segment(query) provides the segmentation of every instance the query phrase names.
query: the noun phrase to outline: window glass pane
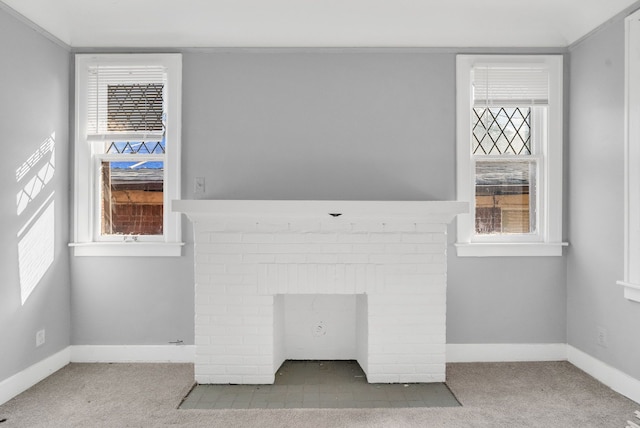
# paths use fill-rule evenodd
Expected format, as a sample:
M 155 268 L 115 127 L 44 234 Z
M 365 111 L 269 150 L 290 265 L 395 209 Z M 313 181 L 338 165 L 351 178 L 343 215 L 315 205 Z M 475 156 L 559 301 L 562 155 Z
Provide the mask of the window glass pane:
M 531 155 L 531 109 L 527 107 L 479 107 L 473 108 L 472 119 L 472 151 L 474 155 Z
M 105 153 L 112 154 L 165 154 L 166 150 L 165 138 L 161 141 L 146 141 L 138 142 L 118 141 L 105 144 Z
M 163 132 L 165 119 L 164 114 L 165 105 L 164 92 L 166 88 L 167 76 L 165 67 L 159 65 L 105 64 L 89 64 L 87 71 L 87 129 L 90 134 L 99 134 L 109 132 Z
M 536 161 L 476 161 L 475 209 L 475 226 L 476 234 L 514 234 L 535 233 L 536 229 L 535 201 Z
M 163 131 L 163 84 L 152 84 L 119 84 L 107 86 L 107 130 L 112 131 Z
M 164 163 L 160 161 L 148 161 L 142 160 L 138 162 L 124 162 L 102 161 L 101 166 L 101 235 L 163 235 L 163 187 Z

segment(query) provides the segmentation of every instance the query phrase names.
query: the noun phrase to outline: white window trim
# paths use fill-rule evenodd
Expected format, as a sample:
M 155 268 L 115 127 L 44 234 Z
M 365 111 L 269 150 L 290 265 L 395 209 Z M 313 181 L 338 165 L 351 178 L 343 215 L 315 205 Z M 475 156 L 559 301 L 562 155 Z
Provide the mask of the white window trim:
M 631 76 L 637 76 L 640 71 L 640 10 L 626 18 L 625 23 L 625 89 L 625 114 L 624 197 L 624 279 L 616 283 L 624 287 L 624 298 L 640 303 L 640 166 L 640 119 L 640 80 Z
M 457 131 L 457 199 L 469 203 L 471 213 L 461 214 L 457 217 L 457 238 L 456 247 L 457 255 L 463 257 L 516 256 L 562 256 L 562 247 L 568 245 L 562 241 L 562 176 L 563 126 L 562 122 L 563 106 L 562 84 L 563 80 L 562 55 L 458 55 L 456 71 L 457 109 L 456 113 Z M 550 77 L 550 87 L 547 143 L 543 141 L 542 154 L 545 158 L 545 167 L 538 178 L 541 192 L 544 197 L 539 219 L 540 234 L 532 235 L 530 241 L 523 241 L 524 235 L 503 236 L 499 238 L 479 239 L 475 236 L 475 174 L 471 171 L 472 157 L 470 148 L 471 130 L 471 111 L 472 105 L 471 70 L 476 63 L 543 63 L 549 65 Z
M 181 249 L 184 244 L 181 240 L 181 215 L 170 210 L 172 200 L 180 199 L 180 163 L 182 58 L 180 54 L 76 54 L 75 117 L 75 152 L 74 201 L 74 242 L 69 244 L 75 256 L 181 256 Z M 98 241 L 94 238 L 96 227 L 96 206 L 97 178 L 90 147 L 87 143 L 86 121 L 83 116 L 87 108 L 86 94 L 87 66 L 96 63 L 162 65 L 166 67 L 168 78 L 166 90 L 167 98 L 167 143 L 165 163 L 165 179 L 163 195 L 164 211 L 164 236 L 159 240 L 136 241 L 132 239 L 120 242 Z

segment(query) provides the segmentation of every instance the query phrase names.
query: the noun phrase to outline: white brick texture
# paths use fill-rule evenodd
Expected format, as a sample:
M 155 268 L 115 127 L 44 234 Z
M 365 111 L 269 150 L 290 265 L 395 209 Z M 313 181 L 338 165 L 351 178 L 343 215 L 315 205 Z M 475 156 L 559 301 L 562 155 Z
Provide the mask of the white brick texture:
M 198 383 L 273 383 L 279 344 L 274 297 L 283 294 L 367 294 L 366 328 L 359 330 L 368 353 L 361 363 L 371 383 L 432 382 L 444 381 L 445 375 L 446 245 L 446 224 L 440 215 L 433 222 L 348 222 L 339 218 L 319 221 L 299 219 L 291 221 L 213 218 L 209 221 L 197 221 L 194 228 L 196 255 L 195 337 L 196 351 L 195 376 Z

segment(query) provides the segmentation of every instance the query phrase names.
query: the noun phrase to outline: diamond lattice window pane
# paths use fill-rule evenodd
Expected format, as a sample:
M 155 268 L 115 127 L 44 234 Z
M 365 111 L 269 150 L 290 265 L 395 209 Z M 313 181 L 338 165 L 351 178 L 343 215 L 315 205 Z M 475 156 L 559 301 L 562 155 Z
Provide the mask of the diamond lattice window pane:
M 165 154 L 165 140 L 161 141 L 130 142 L 124 141 L 116 141 L 106 144 L 107 149 L 106 149 L 105 153 L 110 154 Z
M 107 127 L 109 131 L 126 131 L 131 132 L 150 131 L 163 131 L 163 84 L 121 84 L 107 86 Z
M 474 108 L 472 118 L 472 151 L 474 155 L 531 155 L 531 126 L 530 122 L 531 108 L 522 107 L 516 108 L 492 107 L 490 108 Z

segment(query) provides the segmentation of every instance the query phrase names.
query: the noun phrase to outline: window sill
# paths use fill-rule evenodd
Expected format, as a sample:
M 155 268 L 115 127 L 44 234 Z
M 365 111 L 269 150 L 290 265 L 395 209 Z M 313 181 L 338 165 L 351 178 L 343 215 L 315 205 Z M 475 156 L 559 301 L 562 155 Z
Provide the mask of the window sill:
M 569 244 L 565 242 L 553 243 L 502 243 L 455 243 L 458 258 L 459 257 L 532 257 L 562 256 L 563 250 L 561 249 Z
M 181 256 L 183 243 L 179 242 L 172 243 L 156 242 L 90 242 L 88 243 L 71 243 L 68 245 L 72 248 L 74 256 L 109 256 L 138 257 L 177 257 Z
M 640 302 L 640 285 L 627 282 L 623 281 L 617 281 L 617 285 L 622 285 L 624 288 L 624 297 L 629 300 L 637 302 Z

